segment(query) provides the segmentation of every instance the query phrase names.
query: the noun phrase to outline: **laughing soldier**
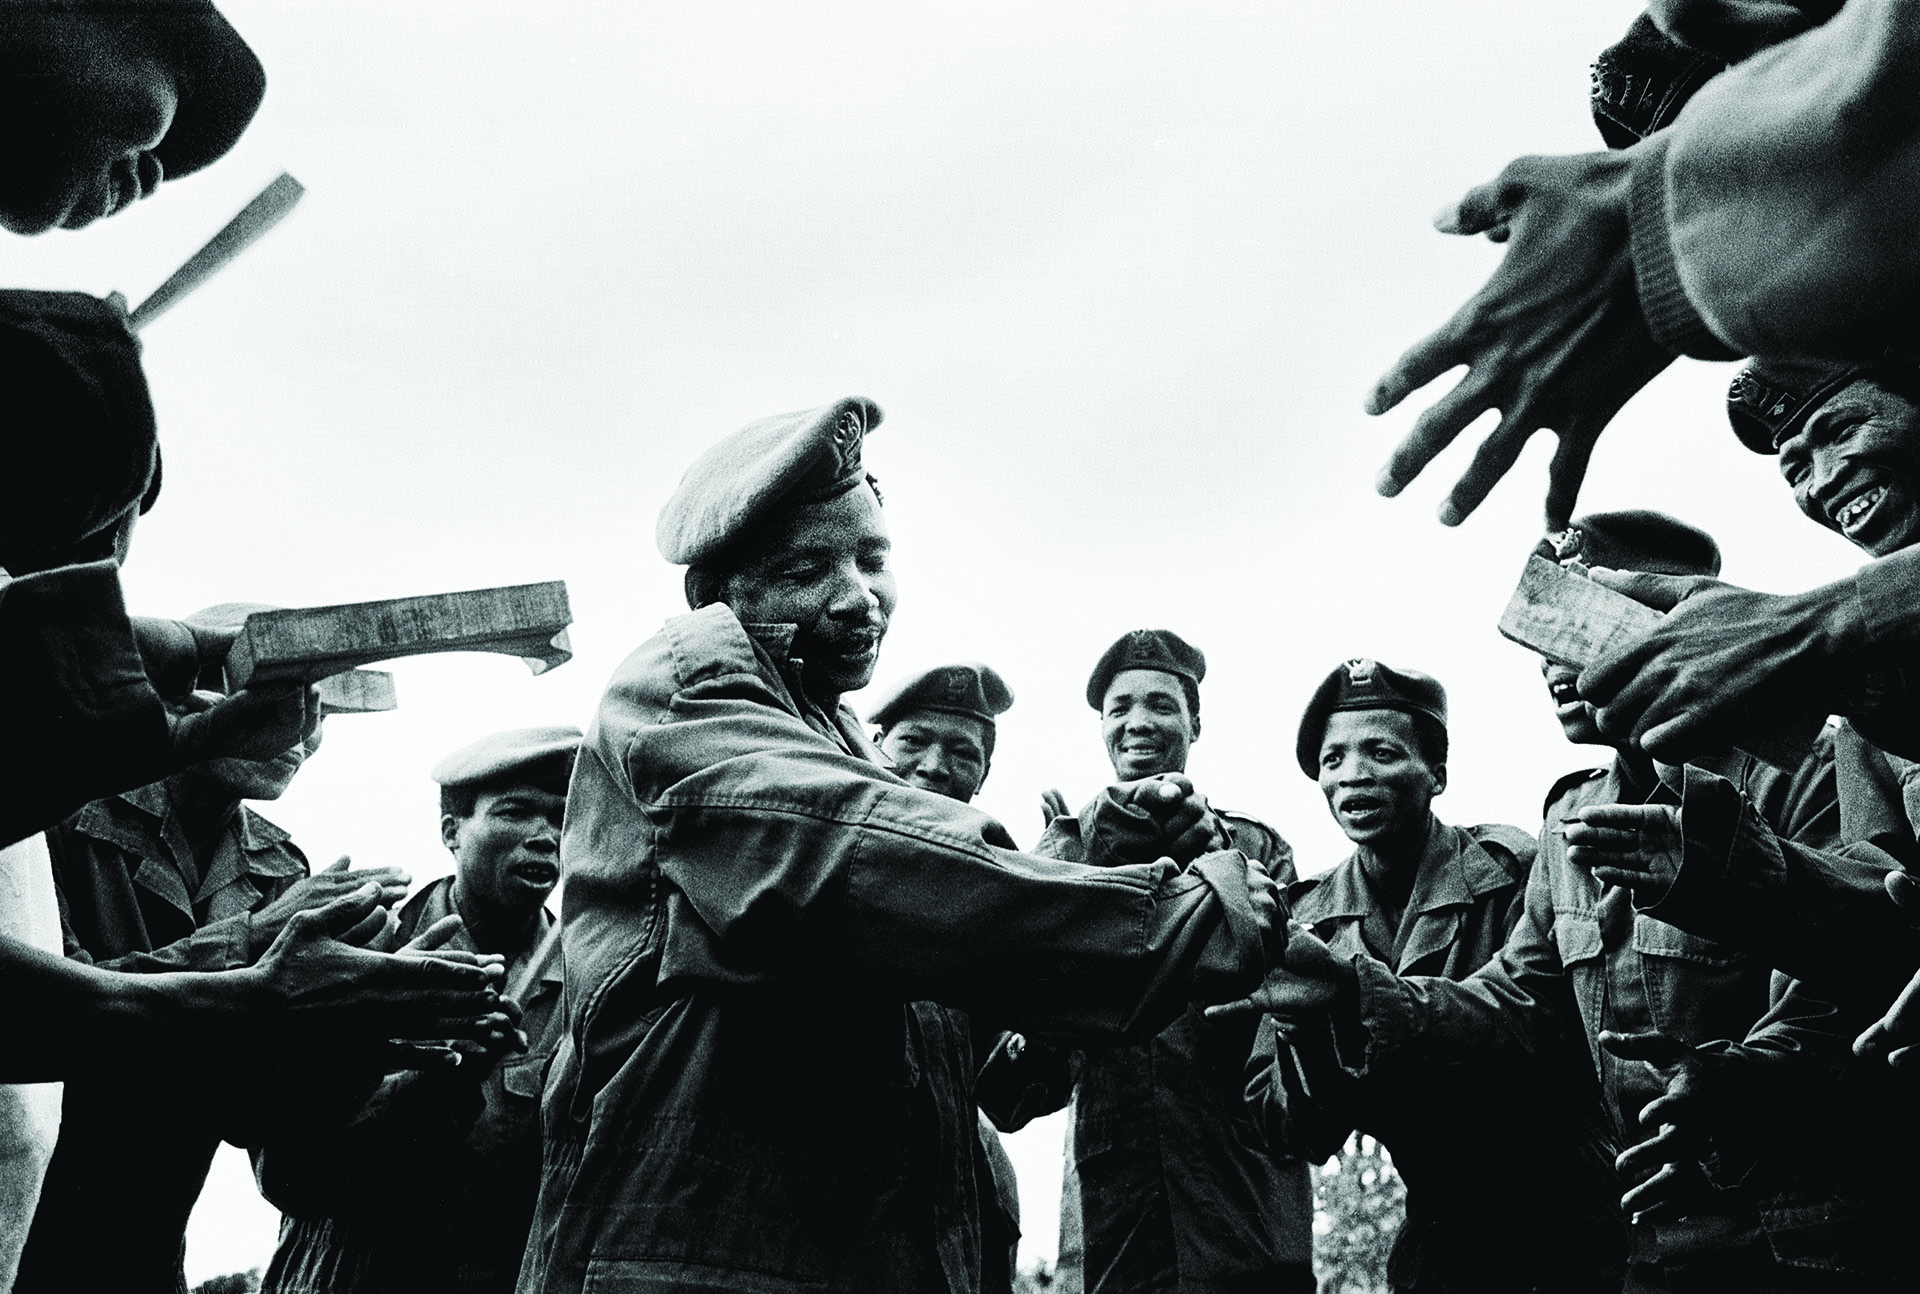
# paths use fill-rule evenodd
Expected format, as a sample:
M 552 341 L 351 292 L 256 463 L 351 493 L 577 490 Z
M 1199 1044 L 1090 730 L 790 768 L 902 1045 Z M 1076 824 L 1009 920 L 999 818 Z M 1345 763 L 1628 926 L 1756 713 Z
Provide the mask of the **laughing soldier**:
M 544 1096 L 545 1170 L 521 1291 L 974 1291 L 982 1278 L 970 1038 L 951 1024 L 932 1029 L 908 1004 L 931 1000 L 1021 1029 L 1119 1041 L 1151 1036 L 1196 1000 L 1216 999 L 1259 974 L 1277 906 L 1266 872 L 1234 851 L 1217 852 L 1184 871 L 1164 862 L 1104 871 L 1019 855 L 1004 827 L 974 809 L 895 778 L 839 697 L 868 683 L 896 601 L 886 524 L 860 449 L 880 410 L 852 397 L 815 410 L 760 420 L 714 446 L 689 470 L 659 519 L 662 555 L 685 565 L 690 614 L 672 619 L 616 671 L 584 746 L 570 796 L 562 848 L 567 1028 Z M 1155 802 L 1175 831 L 1198 812 L 1178 794 Z

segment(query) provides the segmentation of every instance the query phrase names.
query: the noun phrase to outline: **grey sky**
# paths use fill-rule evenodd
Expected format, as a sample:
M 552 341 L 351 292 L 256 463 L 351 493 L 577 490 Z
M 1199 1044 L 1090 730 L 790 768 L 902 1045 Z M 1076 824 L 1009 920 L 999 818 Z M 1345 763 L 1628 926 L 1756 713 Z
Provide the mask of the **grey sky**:
M 653 550 L 654 514 L 698 449 L 755 416 L 864 393 L 888 412 L 866 453 L 886 492 L 903 595 L 879 670 L 883 679 L 947 659 L 989 660 L 1016 690 L 982 805 L 1031 843 L 1046 786 L 1079 803 L 1108 777 L 1082 681 L 1105 643 L 1133 626 L 1171 626 L 1208 652 L 1204 732 L 1190 769 L 1214 801 L 1268 818 L 1317 872 L 1346 853 L 1316 791 L 1291 761 L 1296 718 L 1317 678 L 1346 655 L 1368 654 L 1442 678 L 1456 714 L 1447 819 L 1536 825 L 1542 793 L 1557 774 L 1597 758 L 1560 741 L 1533 661 L 1492 628 L 1540 523 L 1544 443 L 1459 532 L 1431 520 L 1466 455 L 1458 447 L 1399 502 L 1377 499 L 1369 483 L 1412 412 L 1369 421 L 1358 410 L 1372 379 L 1484 279 L 1499 249 L 1430 232 L 1430 213 L 1518 153 L 1591 149 L 1586 66 L 1640 8 L 1627 3 L 729 4 L 245 2 L 222 5 L 270 72 L 261 117 L 227 160 L 96 229 L 0 244 L 9 284 L 143 294 L 282 167 L 309 186 L 306 202 L 282 227 L 146 334 L 168 471 L 126 573 L 134 609 L 163 615 L 242 598 L 297 606 L 563 577 L 573 592 L 575 662 L 538 680 L 510 660 L 449 656 L 399 664 L 400 713 L 333 721 L 324 750 L 270 814 L 321 864 L 338 855 L 444 873 L 427 768 L 445 751 L 499 726 L 586 720 L 617 660 L 681 607 L 678 576 Z M 1770 463 L 1739 448 L 1719 411 L 1729 367 L 1682 363 L 1631 404 L 1601 443 L 1582 507 L 1663 507 L 1717 534 L 1733 581 L 1784 591 L 1853 568 L 1853 551 L 1798 518 Z M 228 1169 L 194 1231 L 193 1278 L 264 1261 L 272 1228 Z M 1017 1140 L 1030 1241 L 1050 1254 L 1057 1129 Z

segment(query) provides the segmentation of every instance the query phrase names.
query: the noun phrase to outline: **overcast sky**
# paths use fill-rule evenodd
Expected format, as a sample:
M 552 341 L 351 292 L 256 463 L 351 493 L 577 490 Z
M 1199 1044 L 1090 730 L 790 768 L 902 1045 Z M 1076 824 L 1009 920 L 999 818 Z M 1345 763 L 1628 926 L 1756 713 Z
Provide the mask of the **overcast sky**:
M 657 510 L 702 447 L 755 417 L 862 393 L 887 411 L 865 454 L 884 486 L 902 592 L 879 678 L 958 658 L 992 662 L 1017 693 L 981 804 L 1031 844 L 1047 786 L 1078 804 L 1110 779 L 1083 680 L 1103 647 L 1131 627 L 1171 627 L 1206 650 L 1205 729 L 1189 769 L 1214 802 L 1267 818 L 1295 845 L 1305 875 L 1335 864 L 1348 849 L 1291 754 L 1300 708 L 1328 668 L 1361 653 L 1437 675 L 1453 703 L 1452 785 L 1435 807 L 1449 821 L 1537 824 L 1542 794 L 1559 773 L 1600 760 L 1560 740 L 1533 660 L 1493 628 L 1540 524 L 1545 438 L 1464 528 L 1444 531 L 1432 514 L 1467 456 L 1461 445 L 1396 502 L 1376 498 L 1369 483 L 1425 398 L 1381 420 L 1358 411 L 1372 380 L 1484 280 L 1500 249 L 1431 232 L 1431 213 L 1516 155 L 1597 147 L 1586 105 L 1589 63 L 1641 6 L 1474 2 L 702 5 L 235 0 L 222 6 L 269 68 L 263 111 L 230 157 L 101 227 L 0 244 L 10 284 L 143 296 L 279 170 L 291 170 L 310 191 L 289 221 L 145 334 L 167 479 L 125 571 L 134 610 L 169 615 L 232 599 L 307 606 L 559 578 L 572 590 L 574 662 L 539 679 L 505 657 L 435 657 L 398 664 L 399 713 L 342 719 L 272 816 L 321 864 L 338 856 L 444 874 L 430 764 L 487 730 L 588 719 L 608 673 L 683 602 L 652 541 Z M 1851 571 L 1852 549 L 1797 517 L 1771 463 L 1739 448 L 1720 413 L 1729 367 L 1682 362 L 1625 409 L 1598 449 L 1582 508 L 1660 507 L 1715 532 L 1732 581 L 1784 592 Z M 229 1154 L 192 1233 L 191 1278 L 264 1263 L 274 1225 Z M 1031 1255 L 1053 1253 L 1059 1120 L 1016 1138 Z

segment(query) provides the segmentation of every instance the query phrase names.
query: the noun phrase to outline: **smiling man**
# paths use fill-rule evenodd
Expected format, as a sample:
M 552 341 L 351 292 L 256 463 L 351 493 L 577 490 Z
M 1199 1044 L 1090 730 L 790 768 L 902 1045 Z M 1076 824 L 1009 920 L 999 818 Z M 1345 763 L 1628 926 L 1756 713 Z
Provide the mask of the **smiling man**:
M 1407 1291 L 1616 1290 L 1622 1273 L 1622 1241 L 1605 1149 L 1578 1096 L 1580 1075 L 1563 1095 L 1548 1090 L 1563 1075 L 1552 1065 L 1468 1062 L 1427 1073 L 1363 1073 L 1324 1027 L 1281 1028 L 1268 1020 L 1256 1040 L 1249 1068 L 1248 1102 L 1275 1149 L 1318 1163 L 1337 1153 L 1356 1128 L 1385 1143 L 1407 1186 L 1406 1213 L 1386 1265 L 1393 1289 Z M 1524 883 L 1536 851 L 1533 837 L 1510 825 L 1448 826 L 1432 814 L 1432 802 L 1448 785 L 1446 691 L 1428 675 L 1357 657 L 1333 669 L 1314 692 L 1297 731 L 1296 758 L 1303 773 L 1316 779 L 1335 820 L 1357 850 L 1332 870 L 1294 885 L 1288 897 L 1293 914 L 1341 958 L 1371 957 L 1400 973 L 1462 979 L 1495 957 L 1521 915 Z M 1511 1165 L 1488 1149 L 1527 1141 L 1531 1191 L 1510 1190 Z M 1486 1200 L 1508 1199 L 1500 1243 L 1490 1245 L 1485 1223 Z
M 976 1291 L 982 1278 L 971 1037 L 950 1018 L 911 1009 L 931 1001 L 1025 1032 L 1119 1041 L 1151 1036 L 1194 1001 L 1219 1000 L 1260 972 L 1277 909 L 1271 880 L 1240 853 L 1217 852 L 1186 869 L 1155 862 L 1103 871 L 1017 854 L 1006 828 L 966 805 L 895 778 L 840 696 L 869 682 L 897 595 L 881 501 L 861 452 L 881 413 L 869 400 L 853 398 L 759 421 L 712 446 L 687 472 L 659 517 L 661 554 L 685 566 L 689 614 L 673 618 L 616 671 L 583 747 L 568 803 L 562 850 L 567 1027 L 545 1092 L 545 1173 L 520 1291 L 549 1291 Z M 1177 794 L 1165 808 L 1179 832 L 1198 814 Z
M 1245 1022 L 1211 1023 L 1195 1006 L 1150 1040 L 1131 1047 L 1086 1048 L 1073 1086 L 1059 1073 L 1038 1077 L 1047 1050 L 1030 1049 L 1025 1065 L 1054 1096 L 1020 1110 L 1027 1117 L 1072 1099 L 1074 1111 L 1062 1191 L 1062 1236 L 1081 1236 L 1082 1289 L 1110 1294 L 1188 1291 L 1311 1291 L 1315 1286 L 1311 1263 L 1312 1192 L 1305 1163 L 1269 1156 L 1245 1107 L 1240 1062 L 1252 1041 Z M 1101 736 L 1117 780 L 1077 814 L 1055 817 L 1034 850 L 1040 855 L 1107 867 L 1165 856 L 1181 863 L 1229 843 L 1284 883 L 1293 880 L 1292 850 L 1274 829 L 1253 817 L 1212 809 L 1184 777 L 1192 746 L 1200 736 L 1200 684 L 1206 673 L 1205 654 L 1170 630 L 1140 629 L 1121 636 L 1101 655 L 1089 677 L 1084 696 L 1100 717 Z M 1177 788 L 1204 811 L 1193 829 L 1176 838 L 1159 828 L 1149 795 Z
M 1013 705 L 1013 694 L 997 671 L 983 664 L 966 663 L 933 668 L 902 681 L 875 698 L 868 720 L 877 727 L 876 744 L 896 774 L 915 786 L 968 803 L 981 789 L 989 770 L 996 737 L 996 719 Z
M 0 0 L 0 117 L 10 125 L 0 137 L 0 228 L 29 235 L 56 227 L 76 230 L 150 195 L 162 181 L 191 174 L 227 153 L 251 120 L 264 94 L 265 73 L 251 50 L 208 0 Z
M 398 937 L 409 941 L 453 915 L 461 924 L 442 947 L 501 956 L 507 965 L 503 995 L 517 1004 L 525 1047 L 471 1051 L 455 1069 L 390 1073 L 344 1129 L 318 1123 L 267 1145 L 255 1158 L 262 1191 L 285 1214 L 280 1241 L 263 1281 L 264 1294 L 371 1294 L 400 1290 L 454 1294 L 508 1294 L 517 1278 L 540 1175 L 539 1094 L 561 1028 L 559 943 L 544 903 L 557 882 L 561 817 L 582 733 L 571 727 L 542 727 L 493 733 L 449 755 L 432 770 L 440 786 L 441 838 L 457 869 L 414 895 L 401 910 Z

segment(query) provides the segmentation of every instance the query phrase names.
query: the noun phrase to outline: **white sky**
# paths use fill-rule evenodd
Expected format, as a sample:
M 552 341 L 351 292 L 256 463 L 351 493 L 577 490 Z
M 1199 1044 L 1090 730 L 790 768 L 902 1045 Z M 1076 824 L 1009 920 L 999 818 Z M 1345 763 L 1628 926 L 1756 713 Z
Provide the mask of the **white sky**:
M 314 859 L 404 864 L 422 881 L 447 871 L 427 769 L 440 755 L 493 728 L 586 720 L 612 667 L 683 603 L 651 540 L 656 511 L 700 448 L 756 416 L 865 393 L 888 411 L 866 454 L 885 491 L 903 592 L 879 677 L 966 657 L 994 663 L 1017 692 L 981 804 L 1030 844 L 1046 786 L 1080 803 L 1110 777 L 1082 685 L 1100 650 L 1127 628 L 1172 627 L 1207 651 L 1203 734 L 1189 770 L 1214 801 L 1274 822 L 1314 873 L 1347 849 L 1291 753 L 1299 712 L 1320 676 L 1356 653 L 1435 673 L 1451 692 L 1454 750 L 1442 817 L 1537 826 L 1541 796 L 1557 774 L 1598 760 L 1559 739 L 1532 659 L 1493 629 L 1540 522 L 1544 442 L 1460 531 L 1431 519 L 1467 454 L 1460 446 L 1397 502 L 1373 495 L 1372 476 L 1424 400 L 1379 421 L 1358 412 L 1371 381 L 1485 279 L 1499 249 L 1430 232 L 1430 213 L 1520 153 L 1588 150 L 1587 66 L 1640 5 L 1507 3 L 616 4 L 234 0 L 222 6 L 270 71 L 262 114 L 228 159 L 94 230 L 0 243 L 6 283 L 142 296 L 281 168 L 310 189 L 291 219 L 147 333 L 146 355 L 166 454 L 166 487 L 125 572 L 135 611 L 175 615 L 229 599 L 310 605 L 564 577 L 573 593 L 575 661 L 540 679 L 504 657 L 437 657 L 398 664 L 399 713 L 334 720 L 322 752 L 270 813 Z M 1582 507 L 1661 507 L 1717 534 L 1733 581 L 1783 591 L 1838 577 L 1856 565 L 1850 547 L 1799 519 L 1770 464 L 1738 447 L 1719 409 L 1730 368 L 1682 362 L 1627 408 L 1601 443 Z M 228 1151 L 191 1235 L 191 1279 L 265 1263 L 275 1222 Z M 1053 1253 L 1058 1119 L 1016 1137 L 1031 1254 Z

